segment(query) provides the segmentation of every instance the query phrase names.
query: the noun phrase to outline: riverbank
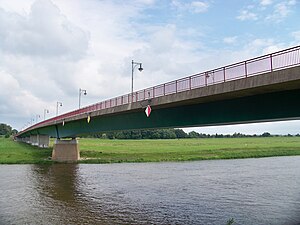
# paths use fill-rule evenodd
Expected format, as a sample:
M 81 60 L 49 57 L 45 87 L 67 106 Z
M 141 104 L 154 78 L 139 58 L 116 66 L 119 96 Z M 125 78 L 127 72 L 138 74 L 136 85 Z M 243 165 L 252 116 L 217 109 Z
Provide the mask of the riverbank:
M 278 156 L 283 156 L 300 155 L 300 137 L 273 137 L 263 138 L 238 138 L 184 139 L 154 140 L 118 140 L 96 139 L 80 139 L 79 141 L 81 158 L 80 163 L 110 163 L 133 162 L 150 162 L 173 161 L 185 161 L 200 160 L 223 159 L 252 158 Z M 15 142 L 7 138 L 0 138 L 0 164 L 28 164 L 53 163 L 50 159 L 52 151 L 52 142 L 50 148 L 42 149 L 22 143 Z

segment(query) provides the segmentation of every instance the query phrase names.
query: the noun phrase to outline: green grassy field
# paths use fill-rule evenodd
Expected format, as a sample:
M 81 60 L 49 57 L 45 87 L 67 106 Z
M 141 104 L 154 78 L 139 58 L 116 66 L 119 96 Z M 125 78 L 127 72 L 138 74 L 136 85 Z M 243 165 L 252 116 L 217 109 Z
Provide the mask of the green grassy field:
M 80 139 L 79 142 L 80 145 L 81 163 L 104 163 L 127 162 L 148 162 L 171 161 L 185 161 L 196 160 L 219 159 L 248 158 L 258 157 L 281 156 L 300 155 L 300 137 L 277 137 L 263 138 L 242 138 L 196 139 L 149 140 L 117 140 L 95 139 Z M 46 149 L 42 149 L 22 143 L 13 142 L 11 139 L 0 138 L 0 164 L 27 163 L 52 163 L 49 159 L 51 156 L 52 148 Z
M 47 159 L 50 155 L 51 157 L 52 149 L 39 149 L 38 147 L 34 147 L 30 145 L 23 143 L 14 142 L 11 138 L 0 138 L 0 164 L 19 164 L 40 163 L 46 163 L 50 161 L 48 160 L 44 160 Z

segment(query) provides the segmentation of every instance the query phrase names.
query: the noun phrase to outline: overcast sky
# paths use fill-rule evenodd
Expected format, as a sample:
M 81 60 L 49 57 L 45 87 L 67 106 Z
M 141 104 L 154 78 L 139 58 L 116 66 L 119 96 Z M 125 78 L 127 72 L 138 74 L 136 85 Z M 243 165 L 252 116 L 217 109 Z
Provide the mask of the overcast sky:
M 247 59 L 300 44 L 300 2 L 296 0 L 213 0 L 191 1 L 169 0 L 135 0 L 128 1 L 110 0 L 0 0 L 0 122 L 9 124 L 18 130 L 38 115 L 43 119 L 45 108 L 50 111 L 46 118 L 55 116 L 56 102 L 62 102 L 63 106 L 59 108 L 61 114 L 78 108 L 78 88 L 86 89 L 89 94 L 81 99 L 83 106 L 128 93 L 131 89 L 131 59 L 143 63 L 144 72 L 135 74 L 134 85 L 136 90 L 141 89 L 189 75 Z M 284 122 L 203 128 L 191 129 L 205 133 L 261 133 L 265 131 L 278 134 L 300 133 L 300 121 Z

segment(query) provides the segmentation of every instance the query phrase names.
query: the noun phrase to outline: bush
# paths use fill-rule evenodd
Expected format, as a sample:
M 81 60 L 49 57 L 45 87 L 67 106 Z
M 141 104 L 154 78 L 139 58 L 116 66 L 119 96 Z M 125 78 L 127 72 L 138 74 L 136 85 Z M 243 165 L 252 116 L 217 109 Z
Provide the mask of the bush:
M 9 138 L 10 136 L 11 135 L 7 134 L 6 133 L 5 138 Z

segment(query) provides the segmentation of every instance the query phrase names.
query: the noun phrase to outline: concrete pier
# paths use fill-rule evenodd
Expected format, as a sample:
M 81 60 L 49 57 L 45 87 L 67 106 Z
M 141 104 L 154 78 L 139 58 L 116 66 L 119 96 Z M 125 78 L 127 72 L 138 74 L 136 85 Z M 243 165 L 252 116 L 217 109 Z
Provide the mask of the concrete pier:
M 38 137 L 38 146 L 41 148 L 48 148 L 49 146 L 50 141 L 50 137 L 47 135 L 37 135 Z
M 34 146 L 38 146 L 38 135 L 31 135 L 30 138 L 30 144 Z
M 76 139 L 68 140 L 64 140 L 56 139 L 56 140 L 53 146 L 52 156 L 52 160 L 60 162 L 75 162 L 80 159 L 80 155 L 79 151 L 78 140 Z

